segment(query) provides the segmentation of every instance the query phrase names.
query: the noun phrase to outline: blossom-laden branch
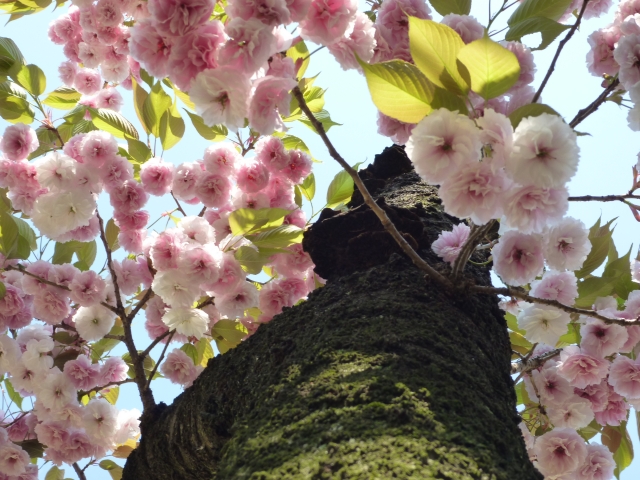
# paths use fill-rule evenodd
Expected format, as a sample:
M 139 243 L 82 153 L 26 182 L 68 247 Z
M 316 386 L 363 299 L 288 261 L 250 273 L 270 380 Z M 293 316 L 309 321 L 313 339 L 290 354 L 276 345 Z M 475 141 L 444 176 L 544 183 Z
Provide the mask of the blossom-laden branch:
M 136 348 L 131 328 L 131 323 L 124 308 L 113 263 L 111 249 L 106 238 L 103 221 L 100 215 L 96 212 L 99 223 L 100 235 L 107 257 L 107 263 L 113 282 L 116 301 L 116 306 L 124 328 L 124 342 L 130 355 L 134 370 L 135 375 L 134 379 L 139 391 L 145 414 L 151 415 L 156 406 L 156 403 L 151 390 L 148 385 L 145 374 L 143 362 Z M 141 422 L 141 428 L 143 423 L 145 422 Z
M 66 291 L 71 291 L 69 287 L 50 281 L 32 273 L 26 270 L 23 264 L 17 264 L 16 266 L 8 265 L 4 267 L 4 270 L 8 271 L 12 270 L 21 272 L 23 274 L 31 277 L 36 279 L 40 282 Z M 117 315 L 119 315 L 118 310 L 114 307 L 105 302 L 100 302 L 100 305 L 108 309 Z
M 150 384 L 159 366 L 163 360 L 166 353 L 168 347 L 176 331 L 174 329 L 170 334 L 158 360 L 150 374 L 146 384 L 146 390 L 149 390 Z
M 342 168 L 350 175 L 363 197 L 364 201 L 380 220 L 384 228 L 394 239 L 400 247 L 418 268 L 450 290 L 453 286 L 450 280 L 443 276 L 427 263 L 412 247 L 397 229 L 386 213 L 375 201 L 359 176 L 356 170 L 351 167 L 337 151 L 329 139 L 323 126 L 317 119 L 313 113 L 309 108 L 299 87 L 295 86 L 292 91 L 300 107 L 322 139 L 329 152 L 330 156 L 339 163 Z
M 572 313 L 598 319 L 607 324 L 613 324 L 623 326 L 633 326 L 640 325 L 640 319 L 633 320 L 613 319 L 602 315 L 594 311 L 565 305 L 555 300 L 544 299 L 531 296 L 521 291 L 507 287 L 490 287 L 474 285 L 468 288 L 474 292 L 488 294 L 500 295 L 518 298 L 527 302 L 548 305 L 559 309 L 571 314 Z
M 560 43 L 548 70 L 539 88 L 533 98 L 531 103 L 537 103 L 546 85 L 555 69 L 556 64 L 562 51 L 580 25 L 587 6 L 590 0 L 584 0 L 576 21 L 565 37 Z
M 511 375 L 518 373 L 522 375 L 538 368 L 542 366 L 550 359 L 555 357 L 561 353 L 563 349 L 555 349 L 532 358 L 525 358 L 521 361 L 512 363 L 511 366 Z
M 570 197 L 568 199 L 569 201 L 584 202 L 594 201 L 603 202 L 609 202 L 620 201 L 626 204 L 625 200 L 629 200 L 632 199 L 636 200 L 640 200 L 640 195 L 628 194 L 622 195 L 616 195 L 594 196 L 590 195 Z
M 589 105 L 583 109 L 580 110 L 569 124 L 573 129 L 590 115 L 596 111 L 602 104 L 608 100 L 609 96 L 619 85 L 619 79 L 615 78 L 597 98 Z

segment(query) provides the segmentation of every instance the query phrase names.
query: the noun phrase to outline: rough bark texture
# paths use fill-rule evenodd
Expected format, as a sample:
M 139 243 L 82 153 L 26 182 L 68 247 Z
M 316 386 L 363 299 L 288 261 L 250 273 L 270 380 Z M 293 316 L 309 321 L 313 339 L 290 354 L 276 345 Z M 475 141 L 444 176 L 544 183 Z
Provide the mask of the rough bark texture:
M 445 293 L 400 254 L 375 217 L 355 195 L 349 213 L 325 212 L 306 236 L 304 244 L 316 263 L 318 273 L 329 280 L 326 286 L 311 294 L 308 301 L 284 312 L 233 351 L 213 359 L 198 380 L 170 406 L 160 410 L 154 423 L 146 424 L 140 447 L 127 459 L 124 480 L 153 479 L 422 479 L 541 480 L 528 458 L 518 426 L 513 387 L 509 374 L 510 346 L 505 323 L 495 298 Z M 405 236 L 435 265 L 429 246 L 443 228 L 450 229 L 453 219 L 443 214 L 434 190 L 419 181 L 402 151 L 396 147 L 377 157 L 375 164 L 361 173 Z M 476 268 L 466 272 L 481 284 L 489 284 L 488 271 Z

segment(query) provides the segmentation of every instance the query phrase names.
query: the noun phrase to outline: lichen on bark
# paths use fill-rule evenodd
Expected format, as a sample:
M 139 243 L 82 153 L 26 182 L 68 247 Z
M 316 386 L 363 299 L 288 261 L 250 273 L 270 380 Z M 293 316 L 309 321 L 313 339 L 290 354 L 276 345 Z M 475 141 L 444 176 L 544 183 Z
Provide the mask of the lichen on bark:
M 147 426 L 140 447 L 130 455 L 123 479 L 409 479 L 524 480 L 541 478 L 529 461 L 517 425 L 514 390 L 509 373 L 510 346 L 504 320 L 495 298 L 446 293 L 399 254 L 370 212 L 355 195 L 350 213 L 336 215 L 326 211 L 304 240 L 320 272 L 329 279 L 327 286 L 312 293 L 307 301 L 284 312 L 233 351 L 212 360 L 196 382 Z M 451 227 L 453 219 L 442 212 L 433 188 L 418 181 L 401 150 L 387 150 L 362 175 L 400 229 L 429 262 L 437 262 L 428 247 L 440 230 Z M 467 272 L 477 282 L 489 284 L 488 271 L 475 267 Z

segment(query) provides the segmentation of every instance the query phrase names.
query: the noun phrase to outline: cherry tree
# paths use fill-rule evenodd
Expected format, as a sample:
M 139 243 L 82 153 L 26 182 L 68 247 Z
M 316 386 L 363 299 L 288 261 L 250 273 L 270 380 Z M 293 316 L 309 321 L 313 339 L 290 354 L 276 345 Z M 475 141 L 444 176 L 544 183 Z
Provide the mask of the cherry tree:
M 486 19 L 470 17 L 472 0 L 389 0 L 369 2 L 363 11 L 354 0 L 77 0 L 61 7 L 47 34 L 60 49 L 59 87 L 51 90 L 43 69 L 25 59 L 16 41 L 0 36 L 0 116 L 9 123 L 0 141 L 0 371 L 4 384 L 0 436 L 0 479 L 36 479 L 43 464 L 48 478 L 64 478 L 66 465 L 82 480 L 101 468 L 115 478 L 529 478 L 609 480 L 629 466 L 634 456 L 627 428 L 630 410 L 640 404 L 640 261 L 619 253 L 612 239 L 613 219 L 602 219 L 590 227 L 567 214 L 570 202 L 623 202 L 633 213 L 620 221 L 640 221 L 638 165 L 629 164 L 631 189 L 606 196 L 570 196 L 566 184 L 580 173 L 579 125 L 607 101 L 627 107 L 629 128 L 640 131 L 640 2 L 633 0 L 536 0 L 490 2 Z M 305 75 L 314 52 L 310 45 L 326 48 L 342 68 L 361 72 L 378 113 L 378 131 L 393 143 L 366 168 L 340 154 L 327 132 L 334 126 L 316 78 Z M 603 82 L 585 107 L 567 119 L 541 100 L 565 47 L 586 19 L 606 16 L 611 23 L 589 35 L 588 69 Z M 289 128 L 300 123 L 315 131 L 342 170 L 330 183 L 325 207 L 307 217 L 304 207 L 315 197 L 314 154 Z M 199 160 L 173 155 L 188 125 L 210 143 Z M 52 2 L 13 1 L 0 4 L 11 20 L 24 23 Z M 154 380 L 162 376 L 186 390 L 170 407 L 154 399 Z M 118 407 L 119 386 L 135 383 L 143 411 Z M 556 49 L 550 65 L 535 65 L 535 50 Z M 133 105 L 140 129 L 119 112 L 126 101 Z M 159 218 L 152 217 L 149 206 L 157 200 L 170 209 Z M 133 333 L 143 323 L 148 338 Z M 536 67 L 543 77 L 534 88 Z

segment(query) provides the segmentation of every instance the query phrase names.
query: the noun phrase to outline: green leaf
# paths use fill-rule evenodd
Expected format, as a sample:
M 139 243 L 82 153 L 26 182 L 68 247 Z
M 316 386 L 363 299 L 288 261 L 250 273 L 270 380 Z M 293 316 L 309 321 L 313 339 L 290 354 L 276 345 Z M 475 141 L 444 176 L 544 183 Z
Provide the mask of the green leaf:
M 41 443 L 36 440 L 27 440 L 20 442 L 14 442 L 18 445 L 24 450 L 26 451 L 30 458 L 42 458 L 44 454 L 44 447 Z
M 74 108 L 81 97 L 81 94 L 74 89 L 69 87 L 59 87 L 59 88 L 49 93 L 42 103 L 53 108 L 64 110 L 69 110 Z
M 105 235 L 108 245 L 112 252 L 116 251 L 120 248 L 118 240 L 118 236 L 120 232 L 119 227 L 115 223 L 113 219 L 109 219 L 106 225 L 105 231 Z
M 411 124 L 417 123 L 432 111 L 431 103 L 434 93 L 434 87 L 417 67 L 401 60 L 394 60 L 371 65 L 360 61 L 373 102 L 382 113 L 392 118 Z
M 522 119 L 529 117 L 535 117 L 539 116 L 544 113 L 560 116 L 560 114 L 553 109 L 547 105 L 538 103 L 531 103 L 518 108 L 509 115 L 509 118 L 514 129 L 518 126 Z
M 196 114 L 192 113 L 185 109 L 185 111 L 188 115 L 194 127 L 199 134 L 204 138 L 208 140 L 216 142 L 224 140 L 228 134 L 227 128 L 223 125 L 216 125 L 212 127 L 207 126 L 204 122 L 202 118 Z
M 556 348 L 561 348 L 568 345 L 579 344 L 581 337 L 579 331 L 579 325 L 575 323 L 570 323 L 568 326 L 568 332 L 560 337 L 556 344 Z
M 250 274 L 257 274 L 261 272 L 263 267 L 269 260 L 272 254 L 263 254 L 257 249 L 250 246 L 242 246 L 236 250 L 234 255 L 235 259 L 239 262 L 243 269 L 245 271 Z
M 191 100 L 188 94 L 187 93 L 182 91 L 175 86 L 172 85 L 172 88 L 176 96 L 189 108 L 193 110 L 195 110 L 195 105 Z M 164 79 L 167 80 L 169 79 Z
M 6 287 L 4 283 L 0 281 L 0 300 L 1 300 L 5 297 L 6 293 Z
M 569 7 L 573 0 L 526 0 L 518 6 L 507 22 L 509 26 L 514 25 L 527 19 L 533 17 L 545 17 L 555 21 L 559 20 Z
M 575 302 L 575 306 L 582 308 L 591 308 L 597 297 L 604 297 L 611 294 L 619 278 L 595 277 L 591 277 L 585 279 L 578 283 L 578 290 L 579 296 Z
M 623 300 L 627 299 L 630 292 L 640 288 L 640 284 L 632 281 L 630 262 L 631 249 L 624 256 L 608 262 L 602 275 L 603 278 L 616 278 L 617 280 L 613 289 L 613 293 Z M 613 258 L 613 254 L 617 255 L 613 241 L 609 243 L 613 248 L 613 252 L 611 246 L 609 252 L 609 258 Z
M 430 20 L 425 20 L 409 16 L 409 38 L 411 55 L 416 65 L 432 83 L 449 91 L 456 94 L 465 94 L 468 90 L 468 85 L 460 75 L 457 65 L 457 58 L 460 51 L 465 45 L 461 38 L 454 30 L 447 26 Z
M 74 265 L 78 268 L 83 271 L 89 270 L 95 260 L 97 253 L 97 245 L 95 240 L 88 242 L 76 242 L 78 246 L 75 252 L 78 260 Z
M 302 207 L 303 203 L 301 190 L 299 185 L 294 185 L 294 202 L 298 207 Z
M 462 76 L 467 79 L 472 91 L 480 95 L 487 100 L 506 93 L 518 80 L 520 73 L 520 67 L 517 56 L 486 36 L 481 39 L 472 42 L 459 49 L 458 60 L 464 68 L 459 67 Z
M 589 237 L 592 247 L 581 269 L 575 272 L 577 278 L 584 278 L 598 268 L 606 259 L 609 249 L 609 245 L 612 240 L 613 228 L 609 228 L 615 219 L 612 220 L 603 226 L 600 226 L 600 218 L 590 229 Z
M 0 211 L 0 252 L 4 254 L 8 258 L 15 258 L 14 255 L 17 249 L 18 244 L 19 232 L 18 227 L 13 217 L 9 214 L 3 211 Z
M 304 196 L 308 201 L 312 201 L 315 195 L 316 187 L 315 177 L 313 173 L 310 173 L 303 181 L 299 186 L 300 190 Z
M 5 120 L 13 124 L 20 123 L 30 124 L 34 121 L 35 113 L 30 104 L 24 99 L 13 96 L 6 96 L 0 95 L 0 116 Z
M 146 124 L 149 128 L 151 133 L 157 137 L 160 137 L 160 127 L 162 118 L 166 111 L 168 111 L 172 104 L 171 97 L 163 90 L 160 82 L 156 82 L 153 86 L 150 93 L 144 102 L 142 113 Z
M 291 225 L 282 225 L 247 237 L 253 242 L 253 244 L 261 248 L 284 248 L 296 243 L 301 243 L 304 231 L 298 227 Z
M 452 111 L 457 111 L 464 115 L 468 114 L 468 110 L 464 100 L 459 96 L 439 87 L 435 87 L 433 99 L 431 105 L 434 110 L 442 108 Z
M 4 37 L 0 37 L 0 75 L 12 75 L 17 73 L 25 62 L 24 58 L 14 41 L 9 38 Z
M 577 431 L 585 441 L 588 441 L 600 432 L 602 428 L 594 419 L 589 425 Z
M 505 315 L 505 320 L 506 318 L 508 328 L 513 331 L 522 335 L 526 334 L 525 330 L 520 329 L 518 325 L 517 318 L 517 317 L 510 313 L 506 312 Z
M 184 121 L 181 117 L 175 103 L 173 103 L 169 109 L 164 113 L 160 121 L 159 133 L 159 137 L 164 150 L 168 150 L 177 144 L 183 137 L 185 130 L 185 125 Z
M 54 465 L 47 473 L 45 477 L 45 480 L 64 480 L 64 477 L 65 471 L 61 469 Z
M 529 350 L 532 346 L 531 342 L 530 342 L 522 335 L 513 331 L 511 331 L 510 333 L 509 331 L 509 336 L 511 344 L 514 345 L 524 347 Z
M 324 129 L 327 133 L 332 126 L 339 126 L 343 125 L 333 121 L 330 117 L 329 112 L 322 110 L 314 114 L 314 117 L 321 123 Z M 298 120 L 310 129 L 315 132 L 315 128 L 307 117 L 303 113 Z
M 99 129 L 105 131 L 119 138 L 125 139 L 128 136 L 137 139 L 139 138 L 138 133 L 133 124 L 120 114 L 112 110 L 100 108 L 99 109 L 89 108 L 88 107 L 94 126 Z
M 310 62 L 309 51 L 304 41 L 300 41 L 286 51 L 286 56 L 291 58 L 296 65 L 299 59 L 300 61 L 298 70 L 296 74 L 297 78 L 302 78 L 304 75 Z
M 151 131 L 151 127 L 147 123 L 146 119 L 144 115 L 144 105 L 149 95 L 147 91 L 139 85 L 132 75 L 132 86 L 134 103 L 134 107 L 137 116 L 146 134 L 149 134 Z
M 234 235 L 243 235 L 255 232 L 265 228 L 269 228 L 281 225 L 285 216 L 292 212 L 291 211 L 278 208 L 248 209 L 244 208 L 233 211 L 230 215 L 229 220 L 231 231 Z
M 123 468 L 118 465 L 112 460 L 105 459 L 105 460 L 100 461 L 99 466 L 103 469 L 108 471 L 113 480 L 121 480 L 123 471 Z
M 354 183 L 352 178 L 346 171 L 342 170 L 333 179 L 328 188 L 326 200 L 327 204 L 326 208 L 333 208 L 341 204 L 347 203 L 352 197 L 354 190 Z
M 119 395 L 119 386 L 114 386 L 100 391 L 101 396 L 110 403 L 110 404 L 115 405 L 118 399 Z
M 512 25 L 505 36 L 505 40 L 510 41 L 521 41 L 522 37 L 530 34 L 537 33 L 541 33 L 541 43 L 531 50 L 542 50 L 549 46 L 561 33 L 567 29 L 571 28 L 571 25 L 565 25 L 548 18 L 540 16 L 535 16 L 519 22 Z
M 23 65 L 20 70 L 15 76 L 15 81 L 29 92 L 36 97 L 43 93 L 46 88 L 46 78 L 44 72 L 37 66 L 33 64 Z
M 128 146 L 127 149 L 128 152 L 131 157 L 140 164 L 143 164 L 147 161 L 152 157 L 152 153 L 149 147 L 143 142 L 139 140 L 132 138 L 126 138 Z
M 214 358 L 214 352 L 211 346 L 210 341 L 206 338 L 200 338 L 195 345 L 196 349 L 198 352 L 199 365 L 203 367 L 207 367 L 209 359 Z
M 602 430 L 601 441 L 613 453 L 613 457 L 616 464 L 616 468 L 614 473 L 618 479 L 621 472 L 627 468 L 632 462 L 634 455 L 632 442 L 627 429 L 627 421 L 622 421 L 619 426 L 614 427 L 607 425 Z
M 35 233 L 29 224 L 23 220 L 17 217 L 12 217 L 18 229 L 18 237 L 16 251 L 14 254 L 15 258 L 26 260 L 29 256 L 32 250 L 37 249 L 36 237 Z
M 471 0 L 429 0 L 432 6 L 440 15 L 444 16 L 452 13 L 460 15 L 469 15 L 471 8 Z
M 23 399 L 20 394 L 16 392 L 12 384 L 9 379 L 5 379 L 5 386 L 9 399 L 22 411 L 22 403 Z
M 310 151 L 304 141 L 297 137 L 292 135 L 286 135 L 281 139 L 286 150 L 292 150 L 296 149 L 301 150 L 310 155 Z
M 39 143 L 39 145 L 37 149 L 29 155 L 28 159 L 31 160 L 47 153 L 53 150 L 62 148 L 62 145 L 54 130 L 51 129 L 44 126 L 41 126 L 36 129 L 36 133 Z
M 241 341 L 248 333 L 247 328 L 238 321 L 233 320 L 221 319 L 213 325 L 212 334 L 214 337 L 218 336 L 230 342 L 239 344 Z
M 181 350 L 191 358 L 195 366 L 199 364 L 199 355 L 197 350 L 195 346 L 189 343 L 187 343 L 181 346 L 180 349 Z

